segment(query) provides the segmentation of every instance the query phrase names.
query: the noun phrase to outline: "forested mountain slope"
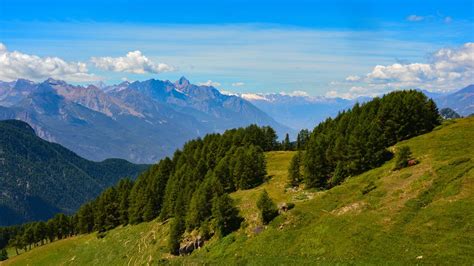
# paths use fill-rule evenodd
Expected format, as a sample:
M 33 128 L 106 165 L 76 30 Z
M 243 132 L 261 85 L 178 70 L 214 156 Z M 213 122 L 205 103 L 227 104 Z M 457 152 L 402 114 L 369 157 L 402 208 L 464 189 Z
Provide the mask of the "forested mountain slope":
M 24 121 L 31 125 L 40 137 L 46 140 L 58 143 L 87 159 L 99 161 L 108 158 L 121 158 L 136 163 L 155 163 L 165 156 L 170 156 L 187 141 L 214 132 L 222 132 L 228 129 L 257 124 L 263 126 L 272 126 L 281 136 L 293 130 L 278 123 L 265 113 L 246 100 L 236 96 L 223 95 L 215 87 L 195 85 L 183 77 L 175 82 L 152 79 L 144 81 L 126 82 L 116 85 L 99 88 L 93 85 L 85 86 L 76 86 L 60 80 L 50 79 L 37 83 L 22 79 L 12 82 L 0 82 L 0 119 L 16 119 Z
M 399 170 L 393 170 L 395 161 L 391 160 L 376 168 L 344 180 L 340 185 L 324 191 L 298 189 L 287 189 L 287 168 L 294 152 L 266 152 L 267 172 L 271 179 L 255 188 L 230 193 L 245 220 L 240 230 L 221 238 L 212 238 L 200 249 L 187 256 L 175 257 L 168 254 L 169 224 L 155 221 L 120 227 L 112 230 L 99 240 L 96 234 L 83 235 L 62 240 L 36 248 L 6 261 L 5 265 L 23 265 L 27 264 L 44 265 L 73 263 L 94 265 L 141 264 L 153 263 L 190 264 L 210 263 L 229 264 L 313 264 L 344 263 L 373 264 L 446 264 L 455 265 L 470 264 L 474 259 L 474 237 L 470 223 L 474 218 L 474 143 L 467 141 L 474 133 L 474 117 L 450 121 L 440 126 L 430 133 L 399 142 L 391 150 L 408 145 L 419 164 Z M 264 188 L 276 203 L 293 202 L 294 208 L 281 214 L 268 225 L 262 226 L 256 204 L 257 198 Z
M 52 217 L 55 213 L 62 212 L 70 214 L 75 211 L 80 205 L 96 196 L 106 188 L 116 183 L 121 177 L 135 177 L 148 166 L 144 165 L 136 165 L 121 159 L 110 159 L 99 162 L 93 162 L 82 158 L 58 144 L 48 142 L 36 136 L 34 130 L 26 123 L 16 120 L 6 120 L 0 122 L 0 225 L 11 225 L 33 220 L 44 220 Z

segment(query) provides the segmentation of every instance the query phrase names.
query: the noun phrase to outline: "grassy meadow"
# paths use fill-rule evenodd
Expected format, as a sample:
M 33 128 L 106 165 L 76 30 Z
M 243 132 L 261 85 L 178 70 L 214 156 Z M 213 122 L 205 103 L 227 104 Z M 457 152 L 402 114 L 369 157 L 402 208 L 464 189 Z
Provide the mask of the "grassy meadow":
M 360 175 L 348 178 L 343 184 L 325 192 L 286 188 L 287 168 L 293 152 L 267 152 L 268 181 L 257 188 L 232 193 L 245 220 L 240 230 L 220 239 L 212 239 L 202 248 L 188 256 L 172 257 L 167 252 L 168 223 L 152 222 L 122 227 L 112 230 L 101 240 L 95 234 L 79 236 L 48 244 L 11 258 L 0 265 L 124 265 L 181 264 L 189 265 L 208 264 L 249 265 L 300 264 L 431 264 L 472 265 L 474 260 L 474 142 L 474 117 L 446 122 L 432 132 L 397 144 L 394 148 L 404 145 L 409 146 L 414 156 L 421 163 L 398 171 L 393 171 L 394 161 Z M 263 189 L 267 190 L 276 203 L 290 202 L 295 203 L 295 208 L 279 216 L 267 226 L 261 226 L 256 207 L 256 200 Z

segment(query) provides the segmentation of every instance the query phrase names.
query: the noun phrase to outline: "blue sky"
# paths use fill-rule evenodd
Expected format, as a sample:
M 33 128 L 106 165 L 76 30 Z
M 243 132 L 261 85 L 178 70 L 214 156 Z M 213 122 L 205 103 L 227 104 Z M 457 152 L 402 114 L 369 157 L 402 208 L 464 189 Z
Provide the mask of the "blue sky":
M 304 91 L 311 95 L 321 95 L 351 97 L 381 93 L 388 89 L 423 85 L 430 90 L 450 90 L 473 82 L 472 49 L 470 43 L 474 41 L 474 1 L 229 1 L 44 1 L 0 0 L 0 40 L 9 59 L 0 67 L 11 67 L 11 72 L 2 74 L 0 68 L 0 78 L 7 79 L 14 75 L 41 80 L 51 67 L 51 61 L 45 58 L 54 57 L 55 76 L 74 82 L 92 83 L 100 79 L 107 83 L 116 83 L 124 79 L 132 80 L 153 78 L 174 80 L 183 75 L 195 83 L 213 84 L 222 90 L 245 93 L 254 92 L 281 92 Z M 32 63 L 24 60 L 32 60 L 37 69 L 22 69 Z M 25 59 L 23 55 L 34 57 Z

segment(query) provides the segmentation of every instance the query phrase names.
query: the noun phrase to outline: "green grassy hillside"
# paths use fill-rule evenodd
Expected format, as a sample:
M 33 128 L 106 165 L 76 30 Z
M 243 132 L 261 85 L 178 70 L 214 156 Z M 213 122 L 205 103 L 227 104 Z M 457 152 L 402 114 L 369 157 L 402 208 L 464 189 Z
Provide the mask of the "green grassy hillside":
M 392 171 L 394 160 L 390 161 L 378 168 L 348 179 L 341 185 L 325 192 L 285 189 L 286 171 L 292 152 L 271 152 L 267 154 L 268 175 L 272 178 L 263 185 L 251 190 L 239 191 L 233 194 L 246 221 L 242 229 L 220 240 L 212 239 L 201 249 L 186 257 L 172 257 L 166 253 L 168 225 L 155 222 L 117 228 L 107 233 L 105 238 L 99 239 L 93 234 L 62 240 L 38 248 L 7 260 L 4 265 L 57 265 L 61 264 L 94 265 L 140 265 L 149 263 L 166 262 L 174 264 L 285 264 L 309 263 L 374 264 L 448 264 L 453 265 L 472 264 L 474 259 L 474 153 L 474 117 L 446 123 L 430 133 L 396 144 L 409 146 L 420 164 L 397 171 Z M 276 202 L 292 202 L 296 204 L 295 208 L 279 216 L 267 226 L 262 227 L 259 222 L 255 202 L 262 189 L 266 189 Z

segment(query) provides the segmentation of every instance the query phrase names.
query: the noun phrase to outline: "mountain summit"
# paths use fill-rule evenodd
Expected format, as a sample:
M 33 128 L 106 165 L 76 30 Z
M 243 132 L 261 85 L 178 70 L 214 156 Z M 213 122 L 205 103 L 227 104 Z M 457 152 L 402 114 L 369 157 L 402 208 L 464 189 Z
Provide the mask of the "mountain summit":
M 86 158 L 93 160 L 102 160 L 108 158 L 120 158 L 139 163 L 152 163 L 165 156 L 171 155 L 176 149 L 189 140 L 213 132 L 222 132 L 227 129 L 245 126 L 252 124 L 272 126 L 281 136 L 292 130 L 280 124 L 249 102 L 237 96 L 222 95 L 216 88 L 192 84 L 183 76 L 176 83 L 153 79 L 143 81 L 125 82 L 116 85 L 99 87 L 92 85 L 86 87 L 73 85 L 51 78 L 39 83 L 20 79 L 15 82 L 0 82 L 0 119 L 18 119 L 29 123 L 41 138 L 58 143 Z

